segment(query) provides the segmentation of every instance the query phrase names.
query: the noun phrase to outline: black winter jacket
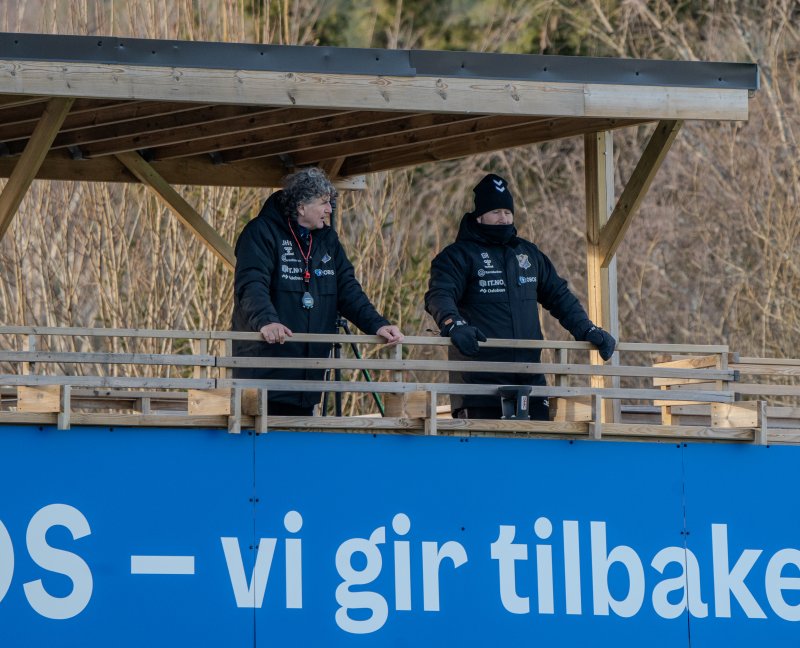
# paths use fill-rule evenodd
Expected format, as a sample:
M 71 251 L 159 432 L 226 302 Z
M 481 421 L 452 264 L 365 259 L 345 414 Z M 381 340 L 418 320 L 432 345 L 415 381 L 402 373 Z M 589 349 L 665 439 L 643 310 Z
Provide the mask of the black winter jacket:
M 467 213 L 462 219 L 456 242 L 448 246 L 437 255 L 432 262 L 429 289 L 425 296 L 425 307 L 441 329 L 448 318 L 465 320 L 469 324 L 477 327 L 489 338 L 525 339 L 538 340 L 543 338 L 538 313 L 537 302 L 542 304 L 577 339 L 581 340 L 592 325 L 587 314 L 563 278 L 559 276 L 549 258 L 532 243 L 514 235 L 506 244 L 493 243 L 483 238 L 473 213 Z M 544 376 L 538 374 L 452 373 L 451 382 L 494 384 L 546 385 Z M 477 358 L 465 358 L 455 347 L 449 347 L 449 359 L 530 363 L 540 361 L 540 349 L 481 349 Z M 453 410 L 464 407 L 499 407 L 499 398 L 490 396 L 453 396 L 451 402 Z
M 257 217 L 246 225 L 236 243 L 236 264 L 234 282 L 233 330 L 257 332 L 268 323 L 279 322 L 296 333 L 335 333 L 337 313 L 348 319 L 364 332 L 372 334 L 389 322 L 377 312 L 363 291 L 336 233 L 328 226 L 312 232 L 312 249 L 309 264 L 311 275 L 309 290 L 315 302 L 312 309 L 303 308 L 301 301 L 305 288 L 303 277 L 305 264 L 292 234 L 282 207 L 282 192 L 278 191 L 268 198 Z M 286 357 L 327 357 L 331 344 L 303 344 L 297 343 L 273 344 L 235 341 L 233 352 L 237 356 Z M 290 380 L 322 380 L 324 370 L 237 368 L 233 377 Z M 305 407 L 309 407 L 320 401 L 320 394 L 311 392 L 283 392 L 270 390 L 270 401 Z

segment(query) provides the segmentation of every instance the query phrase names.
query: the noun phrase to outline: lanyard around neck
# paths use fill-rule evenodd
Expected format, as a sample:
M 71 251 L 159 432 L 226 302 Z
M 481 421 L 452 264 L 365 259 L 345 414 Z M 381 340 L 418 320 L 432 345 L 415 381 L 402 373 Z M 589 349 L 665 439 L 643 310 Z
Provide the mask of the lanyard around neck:
M 309 283 L 311 276 L 309 269 L 309 261 L 312 250 L 313 238 L 311 233 L 309 230 L 309 243 L 307 253 L 304 254 L 302 246 L 299 239 L 291 225 L 291 221 L 287 218 L 287 223 L 291 233 L 298 247 L 301 256 L 305 264 L 305 269 L 303 278 L 307 287 Z

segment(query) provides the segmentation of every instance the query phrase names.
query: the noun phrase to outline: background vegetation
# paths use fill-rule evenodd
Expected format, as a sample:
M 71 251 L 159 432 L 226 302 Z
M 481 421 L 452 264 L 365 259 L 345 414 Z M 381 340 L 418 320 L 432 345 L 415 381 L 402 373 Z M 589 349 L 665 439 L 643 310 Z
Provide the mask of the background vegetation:
M 691 122 L 683 128 L 618 254 L 621 336 L 626 341 L 725 343 L 745 355 L 796 357 L 800 331 L 800 179 L 798 156 L 800 88 L 800 4 L 796 0 L 734 1 L 552 0 L 45 0 L 33 2 L 7 0 L 0 5 L 0 30 L 155 38 L 657 58 L 758 62 L 762 86 L 750 103 L 751 117 L 745 124 Z M 35 182 L 0 249 L 0 321 L 13 324 L 206 329 L 227 329 L 231 310 L 231 276 L 145 189 L 134 186 Z M 516 196 L 518 229 L 541 246 L 582 298 L 585 294 L 583 167 L 583 140 L 573 139 L 369 177 L 367 191 L 346 196 L 341 205 L 341 232 L 364 285 L 376 305 L 409 334 L 421 334 L 432 325 L 421 307 L 431 257 L 454 236 L 460 216 L 471 206 L 471 188 L 486 171 L 508 177 Z M 270 191 L 182 187 L 180 191 L 231 243 Z M 618 192 L 630 173 L 650 133 L 650 126 L 617 131 L 614 136 Z M 567 334 L 553 321 L 545 323 L 548 336 L 562 338 Z

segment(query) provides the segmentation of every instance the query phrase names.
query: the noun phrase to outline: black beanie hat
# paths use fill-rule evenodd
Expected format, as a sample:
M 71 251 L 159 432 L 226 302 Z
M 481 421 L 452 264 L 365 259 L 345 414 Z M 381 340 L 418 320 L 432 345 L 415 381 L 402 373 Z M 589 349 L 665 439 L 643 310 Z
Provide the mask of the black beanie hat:
M 506 180 L 494 174 L 488 174 L 474 187 L 473 191 L 475 195 L 474 202 L 475 207 L 473 213 L 477 217 L 496 209 L 507 209 L 514 213 L 513 197 L 512 196 Z

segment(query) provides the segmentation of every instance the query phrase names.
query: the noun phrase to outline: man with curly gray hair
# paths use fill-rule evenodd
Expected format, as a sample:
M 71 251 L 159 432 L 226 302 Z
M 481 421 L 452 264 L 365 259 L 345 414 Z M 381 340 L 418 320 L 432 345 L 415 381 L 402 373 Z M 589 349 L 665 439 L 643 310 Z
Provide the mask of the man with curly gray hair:
M 326 357 L 331 344 L 283 344 L 294 333 L 335 333 L 337 316 L 341 314 L 365 332 L 381 336 L 391 345 L 403 339 L 401 331 L 377 312 L 363 291 L 337 235 L 328 224 L 337 190 L 321 169 L 312 166 L 285 177 L 282 189 L 269 197 L 257 217 L 246 225 L 236 243 L 233 330 L 260 332 L 266 343 L 234 341 L 234 355 L 269 357 Z M 320 392 L 293 392 L 269 390 L 269 413 L 283 415 L 310 415 L 320 399 Z M 236 368 L 233 377 L 287 380 L 322 380 L 324 370 L 245 368 Z

